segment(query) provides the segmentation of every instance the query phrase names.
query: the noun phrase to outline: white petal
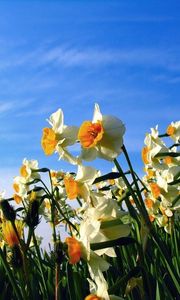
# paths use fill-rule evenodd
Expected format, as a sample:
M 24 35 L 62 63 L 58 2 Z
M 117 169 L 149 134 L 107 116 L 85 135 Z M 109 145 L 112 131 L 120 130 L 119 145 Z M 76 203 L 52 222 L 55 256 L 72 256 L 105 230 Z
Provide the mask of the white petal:
M 63 111 L 60 109 L 57 110 L 57 111 L 52 114 L 51 115 L 48 121 L 54 131 L 54 132 L 58 133 L 62 133 L 64 122 L 64 118 Z
M 91 252 L 90 257 L 90 261 L 88 262 L 91 268 L 92 273 L 94 274 L 98 273 L 102 271 L 103 272 L 107 270 L 110 266 L 110 264 L 105 260 L 92 251 Z
M 92 161 L 92 160 L 96 159 L 96 158 L 98 154 L 98 150 L 96 148 L 92 148 L 86 149 L 82 148 L 81 151 L 80 157 L 79 157 L 80 159 L 88 161 Z
M 97 170 L 89 166 L 78 165 L 78 169 L 76 177 L 76 179 L 74 180 L 84 183 L 92 184 L 97 176 Z
M 169 209 L 167 209 L 166 208 L 165 213 L 167 217 L 172 217 L 173 216 L 173 212 Z
M 121 148 L 123 144 L 123 136 L 125 132 L 125 127 L 121 120 L 115 117 L 111 116 L 103 116 L 103 120 L 102 124 L 104 129 L 104 134 L 101 141 L 100 141 L 98 145 L 100 152 L 98 156 L 111 160 L 112 160 L 118 156 L 122 150 L 121 149 Z
M 63 141 L 62 146 L 64 147 L 68 147 L 66 146 L 72 145 L 77 141 L 77 137 L 79 128 L 75 126 L 64 126 L 63 131 L 61 135 L 61 138 L 65 140 Z
M 130 232 L 130 227 L 127 225 L 121 224 L 123 225 L 118 225 L 114 226 L 101 230 L 106 236 L 108 239 L 112 240 L 122 237 L 128 236 Z
M 92 122 L 95 123 L 98 121 L 102 121 L 102 115 L 100 111 L 99 105 L 96 103 L 95 105 L 93 117 Z

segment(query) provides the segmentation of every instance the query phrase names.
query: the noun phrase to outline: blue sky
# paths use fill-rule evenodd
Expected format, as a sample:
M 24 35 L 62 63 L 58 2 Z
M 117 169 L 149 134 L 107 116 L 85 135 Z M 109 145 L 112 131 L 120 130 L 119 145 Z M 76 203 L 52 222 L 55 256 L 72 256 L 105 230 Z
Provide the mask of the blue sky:
M 9 191 L 13 176 L 17 175 L 23 158 L 38 159 L 40 167 L 70 170 L 68 165 L 58 159 L 57 155 L 46 157 L 43 153 L 40 143 L 42 128 L 48 125 L 46 121 L 50 114 L 59 108 L 63 108 L 66 125 L 79 125 L 85 120 L 91 120 L 95 102 L 99 103 L 102 113 L 118 116 L 126 125 L 125 143 L 138 172 L 142 173 L 142 165 L 140 155 L 145 133 L 157 124 L 163 133 L 169 122 L 179 120 L 180 68 L 180 1 L 153 1 L 120 0 L 112 1 L 0 1 L 0 132 L 1 140 L 0 155 L 1 159 L 0 180 L 0 192 L 5 188 Z M 103 163 L 103 171 L 110 171 L 111 165 Z M 91 165 L 102 166 L 102 162 Z

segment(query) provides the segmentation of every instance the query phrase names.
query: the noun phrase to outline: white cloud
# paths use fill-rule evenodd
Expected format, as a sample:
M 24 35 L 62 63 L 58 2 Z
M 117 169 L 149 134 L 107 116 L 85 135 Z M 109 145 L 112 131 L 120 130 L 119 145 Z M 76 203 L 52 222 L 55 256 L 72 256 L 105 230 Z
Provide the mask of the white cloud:
M 14 102 L 0 102 L 0 113 L 8 112 L 8 111 L 12 110 L 15 106 Z
M 91 66 L 96 67 L 100 65 L 114 64 L 125 65 L 135 65 L 148 66 L 152 67 L 157 66 L 162 67 L 166 69 L 172 70 L 176 70 L 180 69 L 180 63 L 178 51 L 169 50 L 161 48 L 139 48 L 115 49 L 111 49 L 91 48 L 81 49 L 70 47 L 59 46 L 49 49 L 45 49 L 41 52 L 41 56 L 37 59 L 37 63 L 42 64 L 58 63 L 59 64 L 67 67 L 80 66 Z
M 2 69 L 13 68 L 28 65 L 31 69 L 51 64 L 58 64 L 67 67 L 73 67 L 78 66 L 85 67 L 90 66 L 97 67 L 101 65 L 114 64 L 130 66 L 141 65 L 141 66 L 160 67 L 170 70 L 180 70 L 180 65 L 179 50 L 171 48 L 167 49 L 154 47 L 122 48 L 111 49 L 98 47 L 73 47 L 69 45 L 58 45 L 54 47 L 49 43 L 42 43 L 39 47 L 29 50 L 20 51 L 16 49 L 15 54 L 12 46 L 8 52 L 8 57 L 5 52 L 1 55 L 0 62 L 0 70 Z

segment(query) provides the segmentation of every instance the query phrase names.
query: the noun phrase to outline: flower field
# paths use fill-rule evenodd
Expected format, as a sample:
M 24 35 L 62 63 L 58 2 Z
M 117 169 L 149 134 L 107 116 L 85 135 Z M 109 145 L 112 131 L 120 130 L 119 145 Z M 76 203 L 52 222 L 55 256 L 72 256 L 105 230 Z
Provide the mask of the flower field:
M 0 299 L 13 300 L 52 300 L 123 300 L 151 300 L 180 299 L 180 257 L 179 253 L 180 237 L 179 227 L 180 223 L 180 155 L 178 151 L 180 143 L 180 120 L 167 125 L 166 133 L 159 133 L 158 127 L 152 128 L 150 133 L 146 134 L 142 151 L 142 158 L 144 165 L 144 176 L 140 178 L 133 166 L 123 140 L 126 129 L 122 121 L 114 116 L 102 114 L 98 104 L 95 104 L 94 112 L 91 120 L 82 121 L 81 127 L 64 125 L 64 114 L 60 108 L 50 116 L 48 120 L 49 125 L 43 129 L 41 145 L 45 155 L 58 155 L 57 170 L 53 170 L 39 165 L 37 160 L 24 159 L 18 175 L 13 180 L 14 195 L 7 199 L 4 191 L 0 195 Z M 44 221 L 49 224 L 49 229 L 52 233 L 49 250 L 43 249 L 40 238 L 36 235 L 36 228 Z M 70 171 L 66 172 L 61 169 L 61 159 L 76 167 L 76 173 Z M 103 173 L 103 160 L 111 161 L 112 167 L 107 174 Z M 102 170 L 98 170 L 93 166 L 93 162 L 96 158 L 100 158 L 102 162 Z M 118 160 L 120 154 L 128 167 L 125 171 Z M 75 144 L 79 145 L 79 153 L 76 157 L 71 150 Z

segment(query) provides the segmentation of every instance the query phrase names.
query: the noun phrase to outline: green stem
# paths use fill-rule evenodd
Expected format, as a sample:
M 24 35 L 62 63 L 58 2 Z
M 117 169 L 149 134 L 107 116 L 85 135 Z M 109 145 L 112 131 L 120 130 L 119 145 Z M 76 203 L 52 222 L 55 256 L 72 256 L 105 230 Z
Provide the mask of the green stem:
M 43 264 L 41 258 L 40 250 L 39 249 L 36 238 L 34 231 L 33 232 L 33 240 L 36 251 L 39 264 L 39 266 L 42 278 L 43 285 L 44 289 L 42 291 L 44 295 L 45 298 L 43 298 L 48 300 L 48 293 L 47 289 L 46 282 L 44 275 Z
M 137 191 L 138 199 L 139 197 L 140 207 L 140 212 L 141 212 L 144 219 L 149 229 L 151 229 L 151 222 L 150 222 L 148 214 L 146 209 L 145 206 L 142 196 L 142 195 L 139 188 L 134 172 L 132 165 L 127 152 L 125 146 L 123 145 L 122 147 L 124 155 L 125 155 L 127 162 L 129 166 L 130 170 L 133 180 L 134 183 Z
M 64 219 L 67 223 L 68 224 L 77 232 L 78 232 L 78 231 L 75 225 L 70 221 L 69 220 L 65 215 L 59 205 L 57 201 L 55 203 L 56 207 L 60 213 L 63 217 Z
M 151 226 L 151 223 L 147 214 L 147 216 L 144 216 L 144 210 L 143 210 L 138 198 L 135 192 L 131 186 L 131 185 L 128 180 L 124 174 L 124 173 L 117 160 L 115 158 L 114 162 L 117 169 L 120 173 L 121 174 L 124 181 L 128 189 L 132 196 L 139 211 L 144 217 L 145 219 L 146 217 L 146 222 L 148 222 L 148 226 Z
M 59 278 L 60 266 L 57 262 L 56 264 L 55 275 L 55 300 L 59 300 Z
M 53 228 L 53 241 L 55 245 L 57 239 L 56 236 L 55 220 L 54 216 L 55 208 L 54 201 L 53 200 L 55 199 L 50 199 L 52 200 L 51 203 L 51 221 Z

